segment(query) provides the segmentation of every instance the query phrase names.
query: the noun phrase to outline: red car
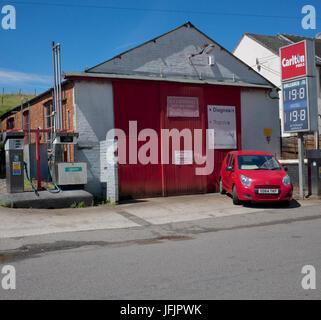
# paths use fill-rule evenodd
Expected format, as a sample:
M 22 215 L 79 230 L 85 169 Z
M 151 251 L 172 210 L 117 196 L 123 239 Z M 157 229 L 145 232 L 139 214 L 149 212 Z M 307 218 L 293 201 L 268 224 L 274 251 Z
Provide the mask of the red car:
M 286 172 L 287 169 L 282 166 L 273 154 L 267 152 L 251 151 L 232 151 L 227 154 L 223 162 L 220 172 L 219 188 L 221 194 L 227 192 L 232 195 L 234 204 L 239 204 L 243 201 L 273 202 L 277 201 L 281 201 L 285 204 L 289 204 L 292 198 L 293 188 L 290 177 Z

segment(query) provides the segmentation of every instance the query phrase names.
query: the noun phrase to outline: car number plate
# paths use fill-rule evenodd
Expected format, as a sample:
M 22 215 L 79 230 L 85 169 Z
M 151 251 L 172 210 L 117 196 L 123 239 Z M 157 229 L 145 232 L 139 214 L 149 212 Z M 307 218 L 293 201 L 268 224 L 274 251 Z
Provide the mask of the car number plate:
M 279 193 L 279 189 L 258 189 L 258 193 L 261 194 L 277 194 Z

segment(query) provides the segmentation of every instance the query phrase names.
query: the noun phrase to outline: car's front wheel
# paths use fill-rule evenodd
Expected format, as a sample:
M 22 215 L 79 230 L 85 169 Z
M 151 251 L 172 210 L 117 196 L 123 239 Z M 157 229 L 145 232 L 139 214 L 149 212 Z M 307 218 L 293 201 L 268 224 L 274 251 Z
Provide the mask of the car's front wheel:
M 219 190 L 220 194 L 225 194 L 226 192 L 224 188 L 223 187 L 222 180 L 220 177 L 219 184 Z
M 232 192 L 233 204 L 236 205 L 240 205 L 241 203 L 241 202 L 238 198 L 237 189 L 236 191 L 236 187 L 234 184 Z

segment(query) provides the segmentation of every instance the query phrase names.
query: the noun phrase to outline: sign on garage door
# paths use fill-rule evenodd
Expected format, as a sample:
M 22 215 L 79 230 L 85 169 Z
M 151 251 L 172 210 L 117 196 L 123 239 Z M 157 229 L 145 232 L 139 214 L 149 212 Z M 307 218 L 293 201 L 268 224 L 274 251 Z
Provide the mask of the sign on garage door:
M 214 133 L 215 137 L 214 142 L 215 149 L 237 149 L 236 130 L 236 115 L 234 106 L 220 106 L 208 105 L 208 129 L 214 129 Z

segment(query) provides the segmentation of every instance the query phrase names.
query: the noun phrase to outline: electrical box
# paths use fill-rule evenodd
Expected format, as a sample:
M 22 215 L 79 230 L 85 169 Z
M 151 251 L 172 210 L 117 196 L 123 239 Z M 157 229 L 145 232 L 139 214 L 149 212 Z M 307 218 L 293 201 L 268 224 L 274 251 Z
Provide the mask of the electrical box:
M 72 144 L 76 144 L 78 140 L 79 134 L 80 133 L 72 133 L 60 132 L 56 132 L 54 141 L 52 142 L 55 144 L 67 144 L 65 145 Z
M 61 186 L 68 185 L 83 185 L 87 184 L 87 164 L 85 163 L 73 163 L 61 162 L 55 164 L 53 173 L 54 179 L 57 185 Z
M 321 150 L 307 150 L 308 166 L 308 182 L 309 194 L 314 195 L 321 195 Z
M 208 65 L 210 66 L 214 66 L 215 64 L 215 57 L 210 55 L 208 57 Z

